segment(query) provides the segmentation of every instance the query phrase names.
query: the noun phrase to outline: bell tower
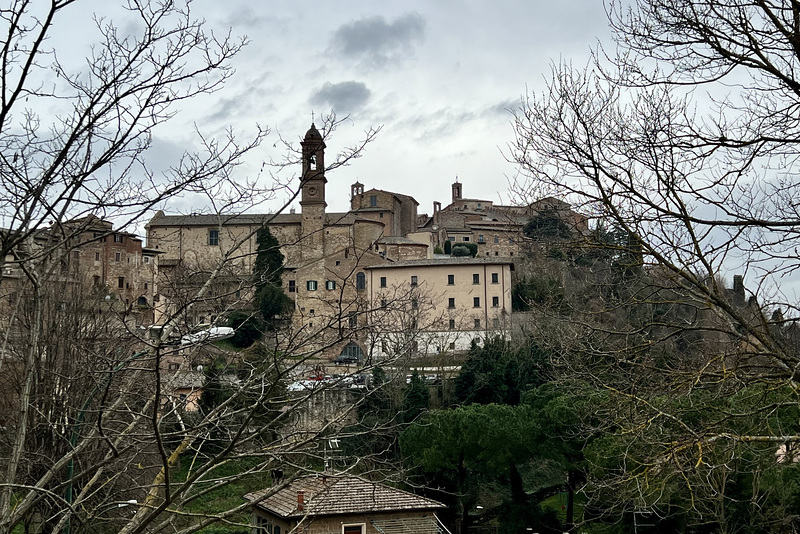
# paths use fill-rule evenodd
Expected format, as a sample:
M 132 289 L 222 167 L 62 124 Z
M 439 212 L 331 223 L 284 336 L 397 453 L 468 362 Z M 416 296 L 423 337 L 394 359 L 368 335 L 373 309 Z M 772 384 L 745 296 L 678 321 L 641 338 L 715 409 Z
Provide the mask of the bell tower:
M 326 204 L 325 197 L 325 185 L 327 181 L 325 177 L 324 157 L 325 143 L 320 133 L 313 123 L 301 143 L 302 155 L 301 202 L 302 237 L 304 245 L 301 249 L 304 259 L 317 259 L 324 257 L 324 221 Z

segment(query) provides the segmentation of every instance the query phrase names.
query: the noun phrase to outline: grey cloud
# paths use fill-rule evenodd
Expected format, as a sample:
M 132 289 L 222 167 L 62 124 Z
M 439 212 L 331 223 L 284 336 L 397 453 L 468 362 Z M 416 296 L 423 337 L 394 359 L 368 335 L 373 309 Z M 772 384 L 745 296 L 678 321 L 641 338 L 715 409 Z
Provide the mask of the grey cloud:
M 310 101 L 313 104 L 321 104 L 330 106 L 338 113 L 349 113 L 363 106 L 371 96 L 371 92 L 364 83 L 353 81 L 348 81 L 334 84 L 326 83 L 311 96 Z
M 407 13 L 389 22 L 383 16 L 375 16 L 357 20 L 339 27 L 335 32 L 332 39 L 331 49 L 335 52 L 347 57 L 356 58 L 362 57 L 376 65 L 383 65 L 410 53 L 413 44 L 424 37 L 425 29 L 425 20 L 417 13 Z

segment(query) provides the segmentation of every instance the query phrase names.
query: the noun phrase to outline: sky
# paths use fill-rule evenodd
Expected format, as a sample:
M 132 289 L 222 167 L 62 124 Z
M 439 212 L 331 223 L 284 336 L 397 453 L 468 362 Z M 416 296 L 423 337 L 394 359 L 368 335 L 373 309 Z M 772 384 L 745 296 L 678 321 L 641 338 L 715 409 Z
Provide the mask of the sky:
M 236 73 L 219 92 L 180 104 L 177 117 L 156 131 L 149 157 L 156 169 L 196 143 L 195 127 L 206 135 L 221 136 L 227 127 L 243 137 L 253 133 L 257 124 L 271 129 L 271 133 L 236 172 L 251 179 L 257 176 L 263 162 L 281 158 L 279 136 L 297 143 L 312 123 L 312 117 L 334 110 L 339 117 L 350 116 L 327 143 L 327 157 L 354 142 L 369 128 L 382 127 L 379 136 L 352 165 L 329 174 L 326 194 L 329 211 L 347 211 L 351 184 L 359 180 L 367 189 L 376 188 L 412 195 L 419 203 L 419 213 L 431 213 L 433 201 L 450 202 L 450 184 L 457 179 L 463 184 L 464 197 L 508 202 L 508 179 L 517 173 L 516 166 L 505 160 L 504 149 L 513 139 L 510 109 L 516 108 L 526 91 L 542 91 L 552 63 L 567 60 L 578 66 L 585 64 L 599 40 L 607 43 L 609 34 L 601 0 L 484 0 L 302 2 L 290 1 L 200 0 L 193 4 L 194 15 L 204 18 L 210 31 L 248 37 L 249 45 L 232 61 Z M 172 199 L 164 209 L 169 212 L 204 211 L 197 198 L 185 196 Z M 88 24 L 86 7 L 71 13 L 73 24 Z M 94 2 L 98 15 L 114 17 L 107 2 Z M 272 202 L 257 211 L 275 210 L 286 193 Z M 299 169 L 292 169 L 296 183 Z M 264 173 L 258 179 L 270 180 Z

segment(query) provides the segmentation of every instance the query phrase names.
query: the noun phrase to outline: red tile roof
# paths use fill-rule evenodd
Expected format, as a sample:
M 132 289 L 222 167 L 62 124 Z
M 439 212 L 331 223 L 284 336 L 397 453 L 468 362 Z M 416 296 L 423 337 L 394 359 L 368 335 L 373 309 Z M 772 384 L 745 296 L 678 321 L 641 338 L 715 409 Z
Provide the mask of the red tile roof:
M 273 490 L 269 489 L 247 494 L 245 498 L 251 501 L 262 500 L 255 505 L 273 514 L 284 518 L 295 517 L 368 513 L 416 510 L 432 510 L 446 507 L 437 501 L 423 497 L 379 483 L 369 481 L 360 477 L 345 475 L 314 475 L 301 478 L 267 497 Z M 298 510 L 298 494 L 302 490 L 304 503 L 303 510 Z

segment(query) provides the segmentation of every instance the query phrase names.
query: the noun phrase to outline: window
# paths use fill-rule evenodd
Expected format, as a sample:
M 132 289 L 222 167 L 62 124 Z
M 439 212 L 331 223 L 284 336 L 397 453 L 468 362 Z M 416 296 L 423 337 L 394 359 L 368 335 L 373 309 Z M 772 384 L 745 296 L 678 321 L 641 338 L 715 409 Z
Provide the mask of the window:
M 480 319 L 475 319 L 474 322 L 474 327 L 477 329 L 481 327 L 481 323 Z
M 99 252 L 95 252 L 95 261 L 100 261 L 100 254 Z
M 495 235 L 493 240 L 495 244 L 498 244 L 499 242 L 499 237 L 496 235 Z
M 145 264 L 149 264 L 150 262 L 150 257 L 148 256 L 143 256 L 143 261 Z
M 123 289 L 125 286 L 125 281 L 124 277 L 119 277 L 118 280 L 118 288 Z
M 381 277 L 380 278 L 380 287 L 384 288 L 387 287 L 387 278 L 383 276 Z
M 455 327 L 455 319 L 449 319 L 449 327 L 450 329 L 454 329 Z
M 478 242 L 480 243 L 484 243 L 485 242 L 483 234 L 479 234 L 478 238 Z
M 348 324 L 350 328 L 355 328 L 358 326 L 357 313 L 358 312 L 349 312 L 348 315 Z
M 499 318 L 496 317 L 492 319 L 492 323 L 494 328 L 499 328 L 500 324 Z
M 210 229 L 208 233 L 208 244 L 212 246 L 220 245 L 219 244 L 219 230 L 215 229 Z
M 387 306 L 387 300 L 384 298 L 382 298 L 380 302 L 381 308 L 386 308 Z
M 455 342 L 451 342 L 449 345 L 450 350 L 455 350 Z
M 309 314 L 313 315 L 315 312 L 315 310 L 314 309 L 310 309 L 309 312 Z
M 491 273 L 491 282 L 492 284 L 496 284 L 499 283 L 499 277 L 498 273 Z
M 418 277 L 416 276 L 411 276 L 411 286 L 417 286 L 418 284 Z
M 327 291 L 328 290 L 335 290 L 336 288 L 336 282 L 331 280 L 327 280 L 325 286 Z
M 363 272 L 359 272 L 356 276 L 356 289 L 359 290 L 364 290 L 366 287 L 366 278 L 364 273 Z
M 169 363 L 169 370 L 172 371 L 176 371 L 179 369 L 180 365 L 179 363 Z
M 473 300 L 473 307 L 478 308 L 480 307 L 480 297 L 474 297 Z
M 310 291 L 316 291 L 317 289 L 317 281 L 315 280 L 308 280 L 307 283 L 307 290 Z
M 464 236 L 462 240 L 464 242 L 468 242 L 470 241 L 470 237 L 468 236 Z
M 448 237 L 448 240 L 452 242 L 455 242 L 455 238 L 453 235 L 452 237 Z
M 448 298 L 448 308 L 452 309 L 455 308 L 455 298 Z
M 418 299 L 416 298 L 412 298 L 411 303 L 412 310 L 413 309 L 417 310 L 419 306 Z
M 447 284 L 450 285 L 454 285 L 454 276 L 453 274 L 449 274 L 448 276 L 447 274 Z
M 296 292 L 296 281 L 294 280 L 289 280 L 288 283 L 288 290 L 291 294 L 292 293 Z
M 384 213 L 383 212 L 379 212 L 379 218 L 383 218 L 384 217 Z
M 115 255 L 115 262 L 120 262 L 121 260 L 121 254 L 120 252 L 116 252 Z
M 497 296 L 493 296 L 492 299 L 492 306 L 495 307 L 499 307 L 499 297 Z
M 335 263 L 336 266 L 338 266 L 342 263 L 341 262 L 340 260 L 336 260 Z
M 364 534 L 364 524 L 358 525 L 342 525 L 342 534 Z
M 118 243 L 122 243 L 124 239 L 124 236 L 118 234 L 114 234 L 114 242 Z
M 480 284 L 480 276 L 478 273 L 474 273 L 476 274 L 473 274 L 473 284 Z
M 377 195 L 370 195 L 370 201 L 369 199 L 370 205 L 370 207 L 377 207 Z
M 148 290 L 148 285 L 149 285 L 146 281 L 144 284 L 144 290 Z

